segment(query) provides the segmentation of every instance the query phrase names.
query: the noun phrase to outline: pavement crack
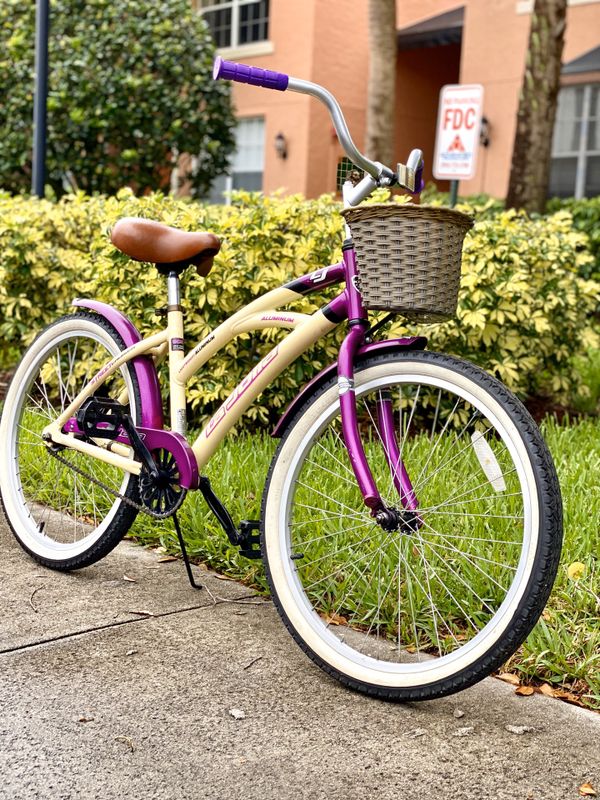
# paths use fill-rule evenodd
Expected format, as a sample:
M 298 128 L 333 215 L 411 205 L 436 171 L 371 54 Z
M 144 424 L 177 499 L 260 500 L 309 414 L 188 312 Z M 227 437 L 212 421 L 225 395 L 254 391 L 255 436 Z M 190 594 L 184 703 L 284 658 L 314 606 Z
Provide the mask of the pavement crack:
M 72 632 L 37 640 L 12 647 L 0 649 L 0 655 L 6 655 L 61 641 L 66 640 L 109 629 L 148 621 L 208 608 L 213 608 L 217 605 L 236 603 L 243 605 L 271 605 L 267 599 L 258 603 L 248 603 L 243 601 L 253 599 L 259 596 L 255 594 L 244 595 L 236 598 L 217 598 L 209 592 L 211 598 L 209 602 L 156 613 L 146 613 L 142 616 L 137 616 L 129 619 L 98 625 Z

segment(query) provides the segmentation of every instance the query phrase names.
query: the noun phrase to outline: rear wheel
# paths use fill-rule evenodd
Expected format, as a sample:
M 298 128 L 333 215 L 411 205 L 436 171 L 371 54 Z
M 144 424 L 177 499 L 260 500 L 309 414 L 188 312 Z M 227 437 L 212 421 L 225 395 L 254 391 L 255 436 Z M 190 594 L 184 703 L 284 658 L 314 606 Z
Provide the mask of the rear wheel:
M 0 494 L 6 517 L 15 536 L 24 549 L 45 566 L 65 570 L 88 566 L 103 557 L 120 541 L 135 519 L 137 511 L 110 492 L 90 481 L 51 455 L 41 437 L 42 430 L 64 410 L 99 369 L 125 348 L 119 334 L 103 318 L 87 313 L 80 313 L 59 320 L 41 333 L 24 355 L 8 390 L 0 423 Z M 73 465 L 111 489 L 135 501 L 139 501 L 138 478 L 117 468 L 70 449 L 63 449 L 58 454 Z M 98 394 L 121 402 L 124 412 L 130 414 L 135 422 L 140 418 L 141 403 L 137 378 L 131 365 L 125 365 L 99 387 Z
M 368 513 L 358 489 L 343 440 L 336 383 L 332 381 L 310 398 L 290 425 L 273 460 L 263 500 L 263 552 L 275 604 L 296 641 L 318 665 L 349 686 L 371 694 L 396 699 L 429 699 L 465 688 L 492 672 L 518 648 L 535 624 L 550 593 L 558 565 L 562 534 L 561 500 L 555 470 L 541 435 L 524 407 L 499 382 L 467 362 L 434 353 L 371 356 L 355 373 L 360 430 L 370 466 L 386 506 L 397 510 L 398 524 L 384 530 Z M 383 400 L 391 401 L 398 448 L 419 503 L 418 524 L 402 508 L 396 486 L 399 467 L 385 451 L 377 414 Z

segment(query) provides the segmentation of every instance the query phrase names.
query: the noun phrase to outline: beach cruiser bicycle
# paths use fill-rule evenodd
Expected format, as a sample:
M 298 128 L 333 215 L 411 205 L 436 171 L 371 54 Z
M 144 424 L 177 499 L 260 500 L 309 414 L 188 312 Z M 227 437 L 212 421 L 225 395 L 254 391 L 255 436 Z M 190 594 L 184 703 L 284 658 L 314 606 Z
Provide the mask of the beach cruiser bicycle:
M 249 557 L 262 557 L 275 605 L 293 637 L 314 662 L 348 686 L 382 698 L 413 700 L 434 698 L 465 688 L 497 669 L 523 642 L 542 612 L 557 571 L 562 533 L 561 499 L 555 471 L 543 439 L 526 409 L 498 380 L 466 361 L 426 350 L 423 336 L 379 340 L 380 324 L 370 325 L 368 309 L 379 309 L 424 322 L 447 318 L 455 312 L 463 237 L 472 222 L 459 212 L 408 204 L 358 205 L 378 187 L 401 186 L 416 195 L 422 187 L 423 154 L 416 150 L 396 171 L 366 158 L 355 147 L 336 99 L 320 85 L 217 58 L 213 75 L 275 90 L 310 94 L 326 104 L 347 157 L 365 175 L 343 185 L 346 232 L 342 260 L 291 280 L 240 309 L 186 353 L 179 276 L 192 264 L 206 277 L 220 243 L 211 233 L 183 232 L 150 220 L 123 218 L 112 228 L 112 242 L 132 259 L 153 263 L 167 279 L 167 327 L 143 339 L 122 312 L 95 300 L 75 299 L 76 312 L 49 325 L 26 351 L 7 393 L 0 428 L 0 488 L 5 515 L 20 545 L 43 565 L 63 571 L 92 564 L 116 547 L 140 511 L 155 518 L 173 517 L 179 535 L 176 513 L 189 491 L 200 490 L 231 540 Z M 280 419 L 274 433 L 280 440 L 266 479 L 260 519 L 236 525 L 209 483 L 210 458 L 226 435 L 265 387 L 317 340 L 344 322 L 347 330 L 336 359 L 303 388 Z M 186 382 L 238 333 L 274 328 L 290 331 L 245 376 L 191 444 L 186 438 Z M 311 315 L 281 308 L 338 283 L 342 292 Z M 156 365 L 164 359 L 169 366 L 170 426 L 165 427 Z

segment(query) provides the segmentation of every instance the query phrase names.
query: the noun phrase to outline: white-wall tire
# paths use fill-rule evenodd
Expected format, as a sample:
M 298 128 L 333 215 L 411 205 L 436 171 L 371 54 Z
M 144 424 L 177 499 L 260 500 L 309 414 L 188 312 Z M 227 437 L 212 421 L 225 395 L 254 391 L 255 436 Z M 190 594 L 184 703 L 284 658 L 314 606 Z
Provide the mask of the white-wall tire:
M 318 438 L 338 413 L 337 384 L 333 381 L 319 388 L 298 412 L 288 428 L 273 459 L 263 499 L 263 522 L 262 545 L 266 569 L 276 606 L 295 640 L 318 665 L 346 684 L 361 691 L 395 699 L 423 699 L 446 694 L 468 686 L 490 673 L 518 648 L 536 622 L 549 594 L 558 564 L 562 531 L 561 496 L 552 462 L 538 430 L 523 406 L 497 381 L 469 363 L 438 354 L 425 352 L 375 356 L 363 362 L 356 373 L 356 397 L 366 396 L 393 381 L 398 385 L 420 380 L 443 391 L 453 392 L 483 414 L 494 425 L 493 435 L 513 461 L 523 500 L 522 547 L 512 580 L 498 609 L 481 631 L 449 653 L 439 650 L 440 658 L 400 663 L 359 652 L 345 641 L 357 635 L 350 630 L 340 634 L 341 626 L 332 623 L 329 616 L 316 612 L 302 584 L 301 567 L 305 554 L 292 553 L 292 524 L 305 526 L 305 522 L 290 522 L 303 466 Z M 401 570 L 398 566 L 397 584 L 401 585 Z M 480 524 L 492 525 L 488 518 Z M 402 627 L 399 611 L 398 630 Z

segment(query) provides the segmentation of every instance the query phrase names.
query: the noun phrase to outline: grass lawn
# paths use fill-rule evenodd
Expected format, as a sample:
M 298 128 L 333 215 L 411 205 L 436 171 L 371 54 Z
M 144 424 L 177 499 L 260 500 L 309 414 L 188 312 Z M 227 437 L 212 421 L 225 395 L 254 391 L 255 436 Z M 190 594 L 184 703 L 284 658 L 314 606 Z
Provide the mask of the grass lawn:
M 570 425 L 567 421 L 559 424 L 550 418 L 542 427 L 557 466 L 564 502 L 565 534 L 562 559 L 553 593 L 542 618 L 521 649 L 510 660 L 505 669 L 518 674 L 523 682 L 547 682 L 554 686 L 574 691 L 590 708 L 600 708 L 600 419 L 589 418 Z M 270 459 L 277 443 L 267 435 L 242 436 L 223 445 L 212 461 L 208 473 L 216 492 L 228 507 L 234 519 L 258 519 L 263 484 Z M 190 552 L 194 559 L 262 590 L 267 590 L 261 562 L 245 560 L 228 541 L 199 494 L 195 493 L 188 498 L 181 509 L 180 517 Z M 171 523 L 157 524 L 147 518 L 139 517 L 131 531 L 136 540 L 149 545 L 162 545 L 170 552 L 177 553 L 179 548 Z M 569 577 L 569 566 L 582 563 L 583 567 L 572 567 L 573 577 Z

